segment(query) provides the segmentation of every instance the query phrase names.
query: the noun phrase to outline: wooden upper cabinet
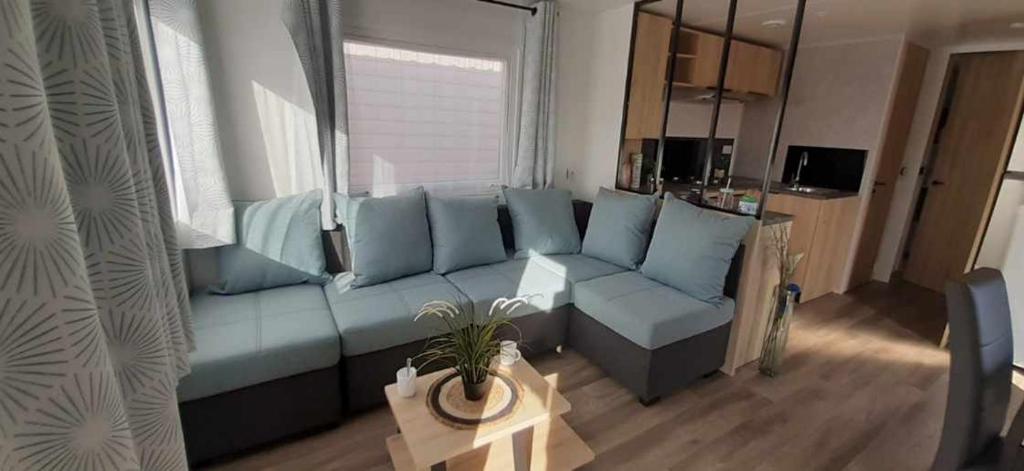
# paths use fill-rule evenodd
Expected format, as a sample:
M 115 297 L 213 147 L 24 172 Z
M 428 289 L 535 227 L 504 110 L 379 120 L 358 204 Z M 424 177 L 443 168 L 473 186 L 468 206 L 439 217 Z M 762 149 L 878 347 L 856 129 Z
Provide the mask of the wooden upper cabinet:
M 695 86 L 708 87 L 714 87 L 717 83 L 719 64 L 724 42 L 723 38 L 709 34 L 697 33 L 691 33 L 685 30 L 680 30 L 681 45 L 692 40 L 695 44 L 695 54 L 690 57 L 683 55 L 677 59 L 677 67 L 690 63 L 693 71 L 689 81 Z
M 659 138 L 662 132 L 664 115 L 664 105 L 668 59 L 673 28 L 671 19 L 640 12 L 637 18 L 629 96 L 627 106 L 625 139 Z
M 739 40 L 732 40 L 724 89 L 733 92 L 770 96 L 776 96 L 783 53 L 777 50 Z M 686 28 L 679 28 L 679 52 L 677 56 L 676 73 L 673 81 L 676 86 L 699 88 L 714 88 L 717 84 L 717 80 L 724 40 L 721 36 Z
M 781 64 L 781 53 L 773 49 L 739 41 L 733 41 L 729 61 L 725 85 L 726 89 L 738 92 L 774 96 L 777 90 L 779 72 Z

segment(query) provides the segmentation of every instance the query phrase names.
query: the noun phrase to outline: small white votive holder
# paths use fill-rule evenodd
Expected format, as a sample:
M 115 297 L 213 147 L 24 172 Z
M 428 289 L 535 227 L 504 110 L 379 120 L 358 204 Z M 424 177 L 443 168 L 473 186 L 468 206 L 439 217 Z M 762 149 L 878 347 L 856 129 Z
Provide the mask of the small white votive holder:
M 417 368 L 409 366 L 397 370 L 396 375 L 397 389 L 398 393 L 401 397 L 408 398 L 414 397 L 416 393 Z

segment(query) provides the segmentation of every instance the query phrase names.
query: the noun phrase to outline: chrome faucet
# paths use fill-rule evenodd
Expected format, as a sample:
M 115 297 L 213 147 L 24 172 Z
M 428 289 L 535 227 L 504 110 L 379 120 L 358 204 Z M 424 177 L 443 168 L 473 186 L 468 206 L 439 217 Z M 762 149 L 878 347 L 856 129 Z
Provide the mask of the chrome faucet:
M 791 183 L 791 189 L 795 190 L 799 190 L 800 186 L 800 180 L 803 167 L 807 165 L 808 155 L 806 151 L 802 153 L 795 176 Z

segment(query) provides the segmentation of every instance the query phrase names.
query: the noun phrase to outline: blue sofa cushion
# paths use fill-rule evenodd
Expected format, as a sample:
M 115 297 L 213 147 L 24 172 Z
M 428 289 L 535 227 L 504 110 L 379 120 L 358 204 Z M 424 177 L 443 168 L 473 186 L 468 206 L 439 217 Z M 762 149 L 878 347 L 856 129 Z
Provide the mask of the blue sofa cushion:
M 578 229 L 576 225 L 570 191 L 557 189 L 527 190 L 505 188 L 504 194 L 511 217 L 515 242 L 516 258 L 523 258 L 536 255 L 579 253 L 580 248 L 580 239 Z
M 190 353 L 191 373 L 182 379 L 177 389 L 179 401 L 189 401 L 273 380 L 334 366 L 340 359 L 340 341 L 321 286 L 315 285 L 296 285 L 235 295 L 196 294 L 192 296 L 191 303 L 196 349 Z
M 644 275 L 677 289 L 699 300 L 716 305 L 722 301 L 726 275 L 739 244 L 756 221 L 752 217 L 728 215 L 720 212 L 699 208 L 687 202 L 674 198 L 671 193 L 667 193 L 646 258 L 641 270 Z
M 531 257 L 531 262 L 538 264 L 565 278 L 570 282 L 570 286 L 575 286 L 576 283 L 608 275 L 625 271 L 622 267 L 582 254 L 564 254 L 560 255 L 552 255 Z
M 351 273 L 344 273 L 335 277 L 334 281 L 326 285 L 324 289 L 337 330 L 341 337 L 343 355 L 347 357 L 378 351 L 426 338 L 439 332 L 440 326 L 437 322 L 427 318 L 414 322 L 415 317 L 424 303 L 435 300 L 446 300 L 465 309 L 469 309 L 469 302 L 459 291 L 442 276 L 432 273 L 424 273 L 366 287 L 355 287 Z
M 468 297 L 477 316 L 487 315 L 494 300 L 501 297 L 510 298 L 518 296 L 527 297 L 528 303 L 512 312 L 513 318 L 557 308 L 572 302 L 572 287 L 577 282 L 622 271 L 620 267 L 581 255 L 576 255 L 535 256 L 525 259 L 515 259 L 495 264 L 462 270 L 448 274 L 446 278 Z
M 582 243 L 581 253 L 630 269 L 635 269 L 643 258 L 646 251 L 657 205 L 657 195 L 640 195 L 626 194 L 601 188 L 594 203 L 586 233 Z
M 427 219 L 425 197 L 422 187 L 409 192 L 394 196 L 378 198 L 351 198 L 348 208 L 346 231 L 352 256 L 353 287 L 364 287 L 396 279 L 405 276 L 426 272 L 432 269 L 432 251 L 429 227 Z
M 700 334 L 730 322 L 734 314 L 735 302 L 726 297 L 717 305 L 704 302 L 633 271 L 628 271 L 578 283 L 574 290 L 574 305 L 589 316 L 641 347 L 651 350 Z
M 218 248 L 219 270 L 219 282 L 210 287 L 211 291 L 222 294 L 233 294 L 303 283 L 325 283 L 328 279 L 321 235 L 320 212 L 321 195 L 318 191 L 258 202 L 235 202 L 237 244 Z
M 436 273 L 445 274 L 459 269 L 498 262 L 507 259 L 498 222 L 497 197 L 446 197 L 430 196 L 427 201 L 428 212 L 433 248 L 433 268 Z

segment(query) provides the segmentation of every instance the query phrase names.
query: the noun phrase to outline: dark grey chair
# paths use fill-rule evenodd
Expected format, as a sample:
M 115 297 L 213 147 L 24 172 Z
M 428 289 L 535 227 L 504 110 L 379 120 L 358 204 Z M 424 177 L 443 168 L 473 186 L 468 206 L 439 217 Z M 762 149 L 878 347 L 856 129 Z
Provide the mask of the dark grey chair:
M 966 275 L 963 280 L 947 283 L 946 295 L 949 324 L 951 361 L 947 405 L 939 448 L 932 466 L 933 471 L 1000 469 L 1003 455 L 1010 455 L 1004 448 L 1000 435 L 1006 416 L 1010 398 L 1013 354 L 1009 306 L 1005 283 L 999 271 L 992 269 L 978 269 Z

